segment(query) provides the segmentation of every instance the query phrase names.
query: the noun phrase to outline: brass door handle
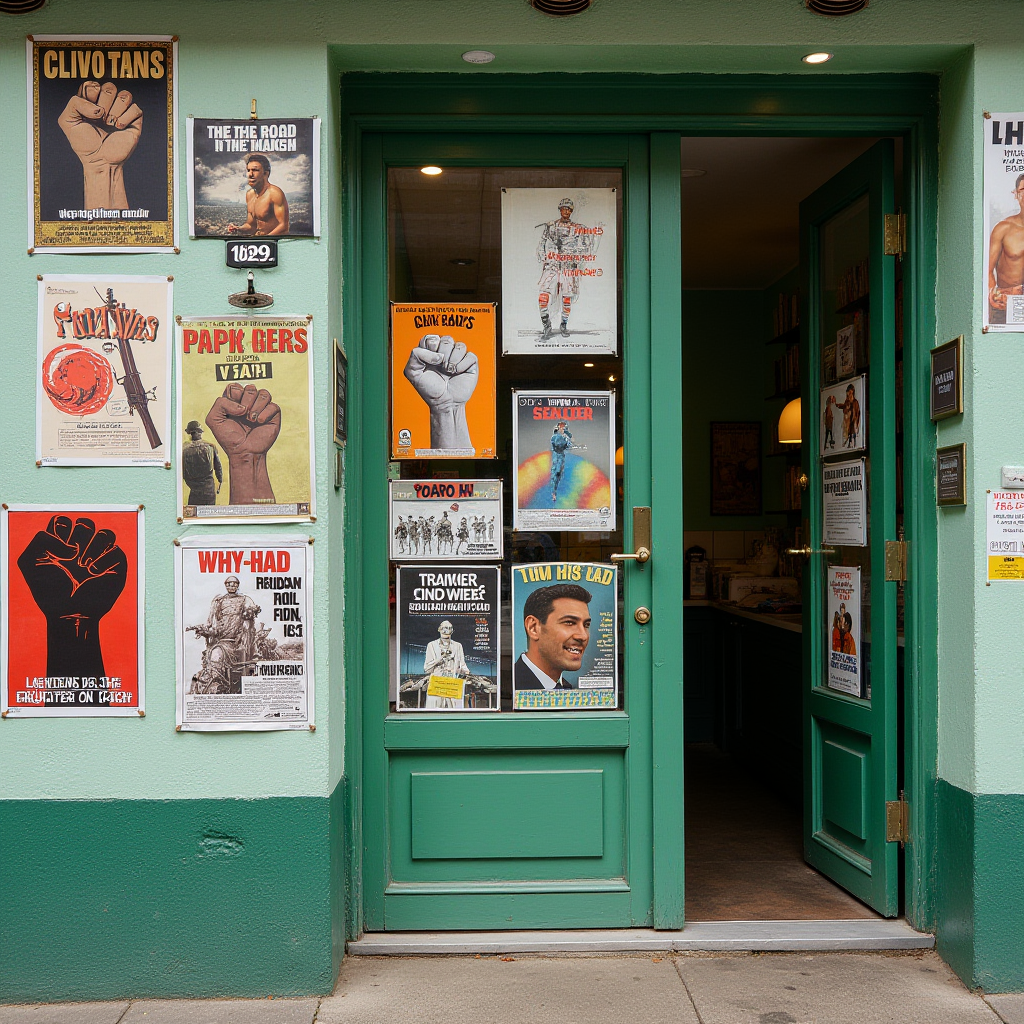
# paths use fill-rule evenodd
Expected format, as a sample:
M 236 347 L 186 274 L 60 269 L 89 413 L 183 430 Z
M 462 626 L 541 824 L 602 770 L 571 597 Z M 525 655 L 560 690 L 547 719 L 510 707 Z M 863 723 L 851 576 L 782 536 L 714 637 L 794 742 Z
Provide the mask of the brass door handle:
M 830 548 L 813 549 L 808 546 L 798 548 L 790 548 L 785 550 L 785 554 L 790 555 L 800 555 L 805 557 L 809 557 L 814 554 L 831 555 L 836 554 L 838 550 Z
M 650 559 L 651 555 L 650 549 L 640 545 L 635 553 L 615 553 L 610 555 L 610 559 L 614 562 L 622 562 L 630 560 L 635 560 L 640 563 L 645 563 Z
M 635 561 L 640 564 L 646 563 L 651 558 L 652 531 L 651 508 L 646 506 L 635 506 L 633 510 L 633 541 L 635 548 L 634 553 L 618 553 L 610 555 L 610 559 L 615 562 Z

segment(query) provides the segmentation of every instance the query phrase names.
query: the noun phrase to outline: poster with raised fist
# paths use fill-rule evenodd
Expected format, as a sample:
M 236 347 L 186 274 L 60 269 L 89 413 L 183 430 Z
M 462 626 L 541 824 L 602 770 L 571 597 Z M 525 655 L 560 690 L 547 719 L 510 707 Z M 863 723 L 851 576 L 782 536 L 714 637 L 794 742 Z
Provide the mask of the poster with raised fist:
M 137 505 L 4 505 L 0 517 L 0 713 L 6 718 L 35 717 L 97 717 L 138 716 L 144 713 L 144 636 L 143 509 Z
M 27 46 L 29 89 L 29 252 L 175 252 L 177 241 L 175 214 L 176 41 L 166 36 L 118 36 L 64 35 L 28 37 Z

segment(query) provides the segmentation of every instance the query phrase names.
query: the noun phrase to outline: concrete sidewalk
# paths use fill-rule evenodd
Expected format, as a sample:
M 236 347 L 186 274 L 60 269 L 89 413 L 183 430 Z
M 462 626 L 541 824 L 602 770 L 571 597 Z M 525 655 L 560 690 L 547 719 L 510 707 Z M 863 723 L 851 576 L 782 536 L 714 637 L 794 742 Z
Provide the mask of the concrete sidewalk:
M 982 997 L 967 991 L 933 951 L 892 953 L 765 953 L 575 956 L 347 957 L 334 995 L 322 998 L 243 1000 L 135 1000 L 130 1002 L 0 1006 L 0 1024 L 527 1024 L 819 1024 L 1024 1024 L 1024 995 Z

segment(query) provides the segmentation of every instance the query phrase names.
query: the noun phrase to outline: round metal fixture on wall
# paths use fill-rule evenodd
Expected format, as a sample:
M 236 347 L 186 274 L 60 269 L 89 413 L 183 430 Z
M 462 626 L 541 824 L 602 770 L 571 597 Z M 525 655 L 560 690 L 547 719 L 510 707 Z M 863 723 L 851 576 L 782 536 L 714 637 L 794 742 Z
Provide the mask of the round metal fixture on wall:
M 44 6 L 46 0 L 0 0 L 0 13 L 9 14 L 23 14 L 32 12 L 38 10 Z
M 567 16 L 581 13 L 591 7 L 591 0 L 530 0 L 531 6 L 543 13 L 554 16 Z
M 805 0 L 806 7 L 814 13 L 835 17 L 853 14 L 863 10 L 868 4 L 869 0 Z

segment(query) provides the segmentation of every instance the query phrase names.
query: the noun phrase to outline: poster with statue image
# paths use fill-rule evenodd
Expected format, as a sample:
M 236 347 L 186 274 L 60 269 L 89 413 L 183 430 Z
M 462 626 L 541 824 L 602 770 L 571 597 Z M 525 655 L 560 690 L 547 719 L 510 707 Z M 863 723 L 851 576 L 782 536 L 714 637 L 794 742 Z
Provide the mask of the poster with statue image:
M 229 317 L 177 317 L 177 412 L 178 518 L 182 523 L 214 523 L 310 521 L 315 515 L 312 378 L 312 316 L 233 319 Z

